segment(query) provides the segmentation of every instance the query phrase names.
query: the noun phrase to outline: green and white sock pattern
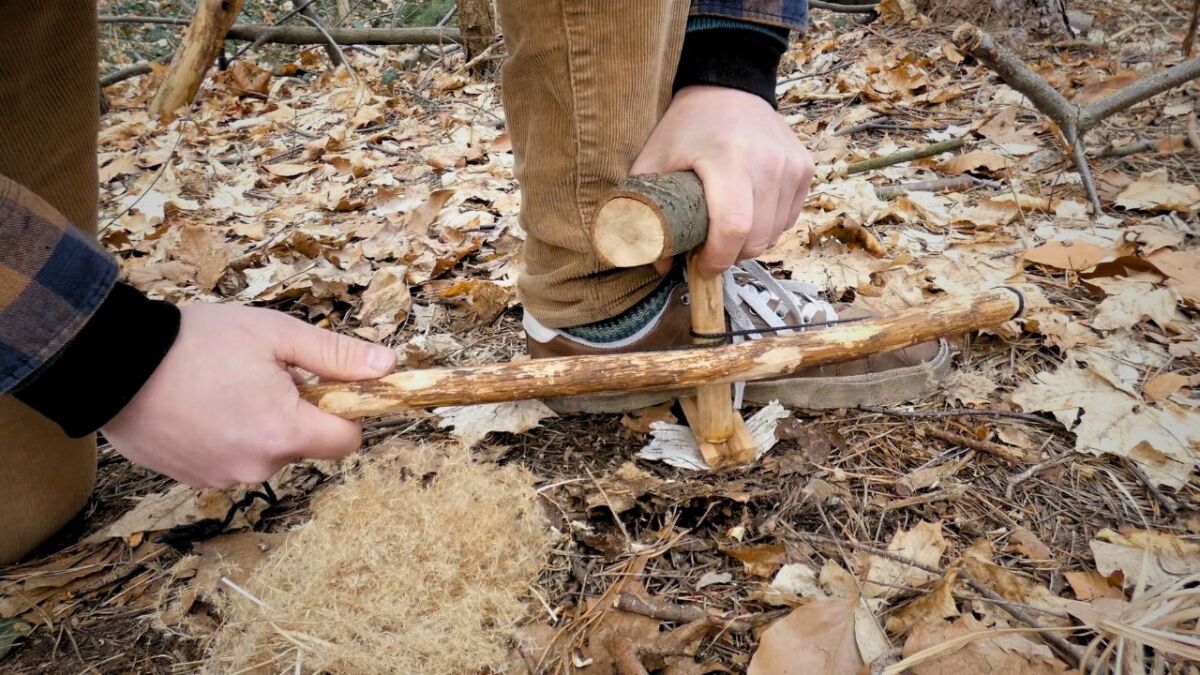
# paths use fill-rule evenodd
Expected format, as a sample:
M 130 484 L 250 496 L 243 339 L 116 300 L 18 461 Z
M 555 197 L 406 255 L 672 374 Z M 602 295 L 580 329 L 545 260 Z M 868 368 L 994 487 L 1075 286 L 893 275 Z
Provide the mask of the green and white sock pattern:
M 595 343 L 607 343 L 616 342 L 632 336 L 651 322 L 661 313 L 678 281 L 676 274 L 666 277 L 651 294 L 615 317 L 580 326 L 560 329 L 565 333 L 573 337 Z

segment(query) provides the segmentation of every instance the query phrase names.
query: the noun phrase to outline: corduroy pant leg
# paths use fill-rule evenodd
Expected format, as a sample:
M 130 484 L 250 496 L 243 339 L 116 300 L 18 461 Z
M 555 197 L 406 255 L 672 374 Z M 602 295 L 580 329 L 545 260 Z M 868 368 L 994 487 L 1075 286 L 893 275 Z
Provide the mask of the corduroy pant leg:
M 4 39 L 0 41 L 0 173 L 34 191 L 82 229 L 95 234 L 97 202 L 96 140 L 98 124 L 97 46 L 96 4 L 94 0 L 57 0 L 31 3 L 18 0 L 0 0 L 0 26 L 4 27 Z M 57 426 L 10 396 L 0 398 L 0 564 L 19 559 L 60 529 L 85 505 L 96 480 L 95 438 L 69 439 Z
M 652 292 L 661 276 L 651 267 L 612 269 L 600 265 L 591 251 L 587 232 L 602 197 L 626 177 L 630 166 L 668 105 L 686 26 L 689 0 L 497 0 L 508 53 L 502 81 L 505 110 L 522 196 L 520 221 L 527 234 L 519 289 L 525 309 L 546 325 L 557 327 L 580 325 L 614 316 Z

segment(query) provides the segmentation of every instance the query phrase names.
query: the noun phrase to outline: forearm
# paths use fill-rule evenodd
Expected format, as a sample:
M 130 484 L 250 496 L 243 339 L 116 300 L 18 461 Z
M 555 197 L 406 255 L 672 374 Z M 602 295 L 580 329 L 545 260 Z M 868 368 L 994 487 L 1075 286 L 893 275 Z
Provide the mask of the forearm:
M 12 394 L 54 421 L 72 436 L 87 435 L 109 420 L 132 398 L 171 346 L 179 325 L 178 310 L 170 305 L 149 300 L 131 288 L 117 283 L 117 263 L 91 237 L 72 226 L 62 215 L 34 193 L 0 175 L 0 317 L 0 395 Z
M 675 91 L 691 85 L 722 86 L 752 93 L 775 105 L 776 74 L 781 57 L 787 48 L 790 30 L 804 28 L 808 4 L 804 1 L 784 0 L 755 4 L 755 10 L 746 9 L 743 2 L 730 2 L 723 0 L 693 0 L 691 12 L 674 86 Z

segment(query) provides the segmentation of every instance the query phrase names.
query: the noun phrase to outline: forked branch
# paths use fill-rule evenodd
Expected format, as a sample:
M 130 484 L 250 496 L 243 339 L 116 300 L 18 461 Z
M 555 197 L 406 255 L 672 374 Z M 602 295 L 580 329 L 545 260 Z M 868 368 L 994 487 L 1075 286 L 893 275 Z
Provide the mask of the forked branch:
M 1068 100 L 1012 52 L 973 25 L 963 24 L 955 30 L 952 39 L 955 45 L 994 71 L 1010 86 L 1027 97 L 1035 107 L 1058 125 L 1071 149 L 1077 168 L 1096 214 L 1102 213 L 1102 207 L 1084 150 L 1084 135 L 1106 118 L 1200 76 L 1200 57 L 1191 59 L 1138 81 L 1086 107 L 1082 107 Z

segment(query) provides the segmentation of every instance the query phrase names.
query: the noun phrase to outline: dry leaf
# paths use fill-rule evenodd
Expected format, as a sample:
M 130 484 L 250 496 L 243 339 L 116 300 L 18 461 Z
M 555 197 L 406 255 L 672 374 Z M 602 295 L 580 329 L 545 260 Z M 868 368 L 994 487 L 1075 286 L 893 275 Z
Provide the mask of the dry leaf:
M 211 291 L 226 271 L 231 260 L 230 252 L 223 239 L 210 228 L 198 225 L 181 228 L 179 232 L 179 242 L 175 248 L 175 253 L 178 258 L 196 268 L 196 284 L 201 290 Z
M 663 480 L 640 468 L 634 462 L 624 462 L 612 475 L 599 480 L 599 489 L 587 496 L 586 503 L 588 509 L 607 505 L 616 515 L 633 507 L 639 498 L 663 484 Z
M 955 649 L 943 652 L 906 670 L 914 675 L 1015 674 L 1026 675 L 1052 675 L 1068 672 L 1066 665 L 1057 659 L 1047 646 L 1018 634 L 998 634 L 994 636 L 982 635 Z M 986 626 L 969 614 L 964 614 L 952 623 L 941 621 L 923 622 L 914 627 L 903 647 L 903 656 L 909 657 L 924 649 L 945 643 L 960 637 L 986 630 Z
M 1156 375 L 1147 381 L 1142 391 L 1151 401 L 1163 401 L 1167 400 L 1190 382 L 1189 378 L 1178 373 L 1169 372 Z
M 439 417 L 439 428 L 454 427 L 450 434 L 460 440 L 465 447 L 472 448 L 489 433 L 494 431 L 513 433 L 519 433 L 538 427 L 542 419 L 556 417 L 556 413 L 540 401 L 534 400 L 466 406 L 457 406 L 437 408 L 432 412 Z
M 1006 599 L 1015 602 L 1025 604 L 1051 612 L 1044 617 L 1045 623 L 1051 625 L 1067 625 L 1070 621 L 1050 615 L 1061 612 L 1063 600 L 1054 594 L 1047 588 L 1026 577 L 1020 575 L 991 561 L 991 545 L 985 540 L 980 540 L 963 553 L 962 560 L 965 570 L 973 577 Z
M 1116 258 L 1116 252 L 1085 241 L 1063 241 L 1053 240 L 1025 252 L 1022 256 L 1026 262 L 1033 263 L 1070 271 L 1082 271 L 1090 269 L 1102 262 Z
M 1121 589 L 1119 579 L 1114 586 L 1113 577 L 1107 577 L 1094 571 L 1077 571 L 1073 572 L 1065 572 L 1064 577 L 1072 589 L 1077 600 L 1088 601 L 1098 598 L 1109 598 L 1123 600 L 1125 596 Z
M 268 92 L 272 74 L 271 70 L 262 68 L 248 59 L 242 58 L 234 62 L 229 69 L 230 77 L 234 85 L 240 92 L 260 95 L 265 97 Z
M 1181 409 L 1168 403 L 1159 408 L 1144 405 L 1136 393 L 1119 389 L 1097 371 L 1097 365 L 1077 366 L 1078 356 L 1070 357 L 1054 371 L 1037 373 L 1031 381 L 1023 382 L 1012 395 L 1012 401 L 1026 411 L 1049 411 L 1068 429 L 1076 434 L 1075 451 L 1093 454 L 1107 453 L 1130 458 L 1139 464 L 1156 483 L 1179 488 L 1186 483 L 1198 460 L 1193 448 L 1200 442 L 1200 413 Z
M 1051 549 L 1045 544 L 1031 531 L 1026 528 L 1020 526 L 1013 528 L 1008 540 L 1008 547 L 1031 561 L 1048 561 L 1054 558 Z
M 801 563 L 791 563 L 781 567 L 768 587 L 764 590 L 763 597 L 764 602 L 773 605 L 798 605 L 802 599 L 813 598 L 824 598 L 825 594 L 818 585 L 816 572 L 808 565 Z
M 1193 185 L 1176 184 L 1169 181 L 1167 169 L 1163 168 L 1148 174 L 1144 174 L 1137 180 L 1129 184 L 1115 199 L 1115 205 L 1127 209 L 1147 211 L 1194 211 L 1200 208 L 1200 187 Z
M 410 232 L 420 234 L 428 234 L 429 228 L 437 219 L 440 212 L 454 193 L 452 189 L 440 189 L 430 194 L 428 198 L 409 215 L 405 228 Z
M 362 304 L 357 317 L 363 325 L 368 326 L 383 324 L 392 324 L 404 320 L 408 315 L 412 306 L 412 299 L 409 286 L 406 279 L 408 268 L 404 266 L 390 266 L 379 269 L 362 295 Z
M 897 586 L 920 587 L 929 582 L 933 577 L 931 573 L 910 565 L 876 555 L 869 555 L 864 565 L 866 571 L 863 591 L 868 598 L 886 597 L 899 592 Z M 942 532 L 941 522 L 933 523 L 922 521 L 909 530 L 896 530 L 886 550 L 899 556 L 927 566 L 937 567 L 948 544 Z
M 1168 278 L 1167 284 L 1179 292 L 1181 296 L 1194 306 L 1200 305 L 1200 248 L 1183 251 L 1161 250 L 1147 256 L 1146 260 Z
M 280 177 L 291 178 L 311 172 L 317 167 L 313 164 L 279 163 L 273 164 L 267 164 L 263 167 L 270 173 Z
M 1161 288 L 1153 291 L 1151 285 L 1131 284 L 1124 288 L 1122 292 L 1109 295 L 1097 306 L 1095 316 L 1089 324 L 1097 330 L 1110 330 L 1130 328 L 1147 319 L 1163 327 L 1185 320 L 1176 310 L 1177 298 L 1176 290 L 1169 288 Z
M 928 592 L 902 606 L 889 617 L 887 623 L 887 630 L 894 635 L 902 635 L 919 623 L 952 618 L 960 614 L 952 594 L 954 582 L 958 573 L 957 567 L 946 570 L 946 574 L 935 583 Z
M 996 152 L 985 150 L 974 150 L 954 157 L 941 163 L 938 168 L 943 172 L 956 175 L 971 172 L 998 175 L 1006 173 L 1010 163 L 1007 158 Z
M 651 425 L 656 422 L 661 422 L 674 425 L 678 420 L 671 411 L 675 401 L 669 401 L 660 405 L 634 410 L 622 416 L 621 424 L 635 433 L 646 434 L 651 433 Z
M 1078 105 L 1085 106 L 1098 101 L 1124 88 L 1145 77 L 1141 72 L 1130 70 L 1083 86 L 1078 89 L 1072 99 Z
M 795 609 L 785 617 L 772 624 L 763 634 L 748 668 L 747 675 L 856 675 L 864 664 L 855 635 L 855 617 L 861 599 L 856 597 L 818 599 Z
M 780 567 L 786 559 L 786 549 L 783 543 L 777 542 L 770 544 L 760 544 L 725 547 L 721 547 L 722 551 L 744 563 L 746 573 L 751 576 L 770 578 Z
M 1090 544 L 1099 574 L 1108 576 L 1116 572 L 1122 572 L 1124 587 L 1129 588 L 1144 584 L 1147 589 L 1175 581 L 1200 571 L 1200 543 L 1186 540 L 1172 533 L 1152 530 L 1124 529 L 1119 533 L 1105 528 L 1099 532 Z

